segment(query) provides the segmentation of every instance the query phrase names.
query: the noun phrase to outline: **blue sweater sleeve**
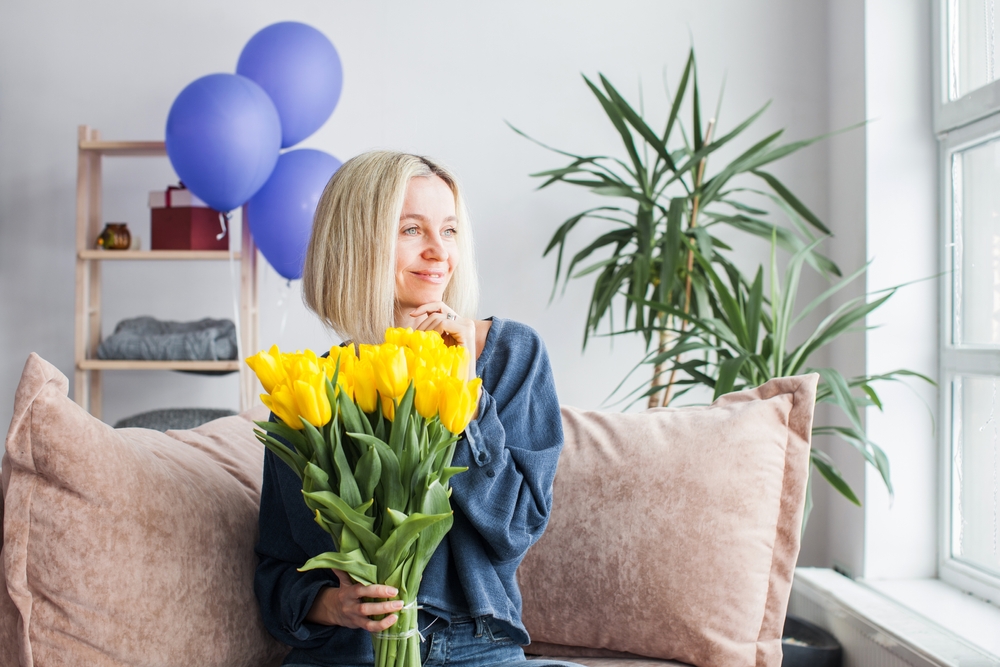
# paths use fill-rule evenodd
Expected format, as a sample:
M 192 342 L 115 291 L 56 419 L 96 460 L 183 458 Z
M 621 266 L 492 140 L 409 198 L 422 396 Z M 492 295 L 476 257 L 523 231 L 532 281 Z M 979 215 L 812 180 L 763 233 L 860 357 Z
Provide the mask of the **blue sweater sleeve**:
M 268 450 L 265 455 L 259 522 L 259 535 L 256 551 L 260 560 L 255 575 L 255 589 L 265 626 L 273 636 L 289 646 L 308 649 L 323 646 L 338 628 L 305 622 L 305 618 L 316 596 L 324 586 L 338 586 L 339 582 L 330 570 L 296 571 L 313 555 L 334 549 L 333 540 L 314 523 L 301 496 L 301 482 L 295 473 Z
M 453 465 L 468 466 L 469 470 L 452 478 L 453 499 L 482 537 L 496 562 L 518 561 L 542 534 L 547 524 L 552 502 L 552 485 L 563 440 L 560 410 L 553 377 L 544 343 L 532 328 L 507 320 L 495 320 L 489 335 L 497 337 L 487 358 L 480 357 L 478 371 L 483 379 L 483 390 L 477 419 L 471 422 L 457 448 Z

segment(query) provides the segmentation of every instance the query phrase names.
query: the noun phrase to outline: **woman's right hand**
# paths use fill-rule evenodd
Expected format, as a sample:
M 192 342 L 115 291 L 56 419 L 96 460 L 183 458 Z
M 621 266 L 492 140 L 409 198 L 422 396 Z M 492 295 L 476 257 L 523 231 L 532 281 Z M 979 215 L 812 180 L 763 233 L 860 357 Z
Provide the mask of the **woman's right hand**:
M 395 613 L 403 607 L 403 600 L 388 600 L 384 602 L 364 602 L 361 598 L 394 598 L 398 593 L 397 588 L 381 585 L 364 586 L 355 582 L 343 571 L 333 570 L 340 582 L 340 587 L 325 587 L 320 591 L 306 617 L 307 621 L 320 624 L 362 629 L 372 633 L 382 631 L 393 625 L 398 618 Z M 388 614 L 384 619 L 374 620 L 369 616 Z

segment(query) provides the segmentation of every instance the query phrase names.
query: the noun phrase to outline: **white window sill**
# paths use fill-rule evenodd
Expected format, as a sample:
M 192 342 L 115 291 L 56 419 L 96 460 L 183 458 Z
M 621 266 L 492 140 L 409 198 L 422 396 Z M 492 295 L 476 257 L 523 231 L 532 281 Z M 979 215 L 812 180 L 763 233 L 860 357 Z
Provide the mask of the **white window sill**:
M 861 584 L 873 589 L 955 634 L 975 646 L 992 655 L 1000 657 L 1000 608 L 967 594 L 937 579 L 919 579 L 915 580 L 892 580 L 882 581 L 860 580 Z
M 974 602 L 964 624 L 956 618 L 947 627 L 930 619 L 906 603 L 898 601 L 866 582 L 852 580 L 829 569 L 815 568 L 796 568 L 788 612 L 820 626 L 832 633 L 844 646 L 844 666 L 873 667 L 1000 667 L 1000 654 L 966 638 L 966 630 L 973 626 L 986 629 L 984 638 L 994 643 L 999 627 L 993 614 L 999 610 L 974 599 L 966 599 L 961 602 Z M 951 594 L 966 597 L 952 590 L 933 597 L 918 586 L 909 588 L 908 594 L 929 606 L 939 605 L 945 614 L 960 605 Z

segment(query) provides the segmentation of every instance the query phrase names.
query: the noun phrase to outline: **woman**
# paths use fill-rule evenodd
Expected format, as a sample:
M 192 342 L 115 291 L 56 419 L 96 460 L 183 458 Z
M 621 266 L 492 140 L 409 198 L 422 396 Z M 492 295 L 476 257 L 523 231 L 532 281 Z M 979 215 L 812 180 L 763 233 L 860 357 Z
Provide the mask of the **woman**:
M 551 504 L 552 482 L 563 441 L 559 408 L 548 358 L 542 341 L 531 328 L 505 319 L 475 320 L 478 291 L 469 221 L 456 180 L 447 170 L 425 158 L 378 150 L 345 162 L 331 180 L 319 201 L 304 269 L 305 304 L 343 339 L 358 343 L 381 343 L 388 326 L 438 331 L 449 344 L 462 345 L 470 351 L 470 371 L 483 379 L 477 413 L 457 446 L 453 464 L 470 470 L 452 478 L 454 525 L 426 567 L 419 593 L 422 662 L 428 665 L 516 664 L 525 660 L 521 646 L 530 640 L 520 619 L 521 599 L 514 574 L 529 546 L 539 538 L 546 525 Z M 390 586 L 358 586 L 341 571 L 296 571 L 311 556 L 334 549 L 331 538 L 315 524 L 301 497 L 301 484 L 294 472 L 268 451 L 266 456 L 260 513 L 259 563 L 255 585 L 265 624 L 274 637 L 293 647 L 285 665 L 372 665 L 374 660 L 369 633 L 390 628 L 402 604 Z M 370 617 L 390 614 L 378 622 Z

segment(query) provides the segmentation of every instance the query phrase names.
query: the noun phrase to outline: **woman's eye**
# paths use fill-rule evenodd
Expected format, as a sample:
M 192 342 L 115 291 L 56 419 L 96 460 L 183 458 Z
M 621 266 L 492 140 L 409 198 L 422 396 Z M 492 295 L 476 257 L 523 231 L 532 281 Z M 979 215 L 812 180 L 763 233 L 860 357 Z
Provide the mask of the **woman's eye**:
M 417 233 L 418 229 L 414 226 L 415 227 L 404 228 L 406 229 L 402 230 L 402 234 L 406 235 L 415 236 Z
M 442 235 L 447 238 L 453 238 L 457 234 L 457 230 L 453 228 L 448 228 L 442 231 Z

